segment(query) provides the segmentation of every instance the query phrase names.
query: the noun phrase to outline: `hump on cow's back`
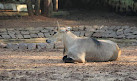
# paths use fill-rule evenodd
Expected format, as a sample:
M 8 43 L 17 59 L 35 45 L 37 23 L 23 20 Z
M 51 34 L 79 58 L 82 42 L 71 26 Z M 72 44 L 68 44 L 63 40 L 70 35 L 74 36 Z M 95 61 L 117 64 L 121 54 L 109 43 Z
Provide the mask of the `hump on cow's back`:
M 90 38 L 97 46 L 101 46 L 101 42 L 94 38 L 90 37 Z

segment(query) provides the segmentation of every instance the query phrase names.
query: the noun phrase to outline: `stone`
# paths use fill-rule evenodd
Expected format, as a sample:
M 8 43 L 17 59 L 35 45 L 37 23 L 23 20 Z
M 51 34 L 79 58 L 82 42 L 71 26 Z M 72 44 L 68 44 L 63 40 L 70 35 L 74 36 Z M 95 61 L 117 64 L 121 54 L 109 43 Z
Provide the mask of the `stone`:
M 97 30 L 94 28 L 93 29 L 91 25 L 90 27 L 86 27 L 86 29 L 84 30 L 94 32 Z
M 102 33 L 95 33 L 94 32 L 93 37 L 102 37 Z
M 93 33 L 94 32 L 86 31 L 85 34 L 86 37 L 91 37 Z
M 46 43 L 37 43 L 37 48 L 38 50 L 45 49 L 46 49 L 47 46 Z
M 54 35 L 55 31 L 54 30 L 50 30 L 49 33 L 50 35 Z
M 43 33 L 46 33 L 50 31 L 47 29 L 45 29 L 40 31 Z
M 125 35 L 121 34 L 123 35 L 119 35 L 115 38 L 121 38 L 119 39 L 124 38 L 125 38 Z
M 35 34 L 41 32 L 38 30 L 30 30 L 30 32 L 29 30 L 30 34 Z
M 84 37 L 85 35 L 85 31 L 80 31 L 80 37 Z
M 127 36 L 126 37 L 126 38 L 131 39 L 135 39 L 137 36 L 137 35 L 129 35 Z
M 27 50 L 28 47 L 26 43 L 19 43 L 19 50 Z
M 110 30 L 115 30 L 116 28 L 116 26 L 112 26 L 107 28 Z
M 17 50 L 18 50 L 19 46 L 19 44 L 14 44 L 8 43 L 7 46 L 8 49 Z
M 124 34 L 132 32 L 131 31 L 131 29 L 125 29 L 124 32 Z
M 0 43 L 0 47 L 2 48 L 6 48 L 7 44 L 4 43 Z
M 44 36 L 47 38 L 51 36 L 49 33 L 44 33 Z
M 16 35 L 19 34 L 21 34 L 20 31 L 16 30 L 17 31 L 14 31 Z
M 3 35 L 1 36 L 5 39 L 7 39 L 12 38 L 8 35 Z
M 35 28 L 35 30 L 40 31 L 44 29 L 43 27 L 39 27 Z
M 55 44 L 51 43 L 52 44 L 47 44 L 46 42 L 46 48 L 49 49 L 54 49 L 55 48 Z
M 122 26 L 122 29 L 129 29 L 131 27 L 127 26 Z
M 80 29 L 77 27 L 72 27 L 72 31 L 78 31 Z
M 13 31 L 8 31 L 8 34 L 15 34 L 15 32 Z
M 38 37 L 43 38 L 44 36 L 44 34 L 42 33 L 38 33 Z
M 30 34 L 29 31 L 21 31 L 21 34 L 26 35 L 26 34 Z
M 118 31 L 117 29 L 117 35 L 122 35 L 123 33 L 123 29 L 119 29 Z
M 116 25 L 115 30 L 118 30 L 122 28 L 121 26 L 117 26 Z
M 133 31 L 133 34 L 136 35 L 137 35 L 137 31 Z
M 80 32 L 78 31 L 74 31 L 76 32 L 72 32 L 77 36 L 80 36 Z
M 36 43 L 29 43 L 28 46 L 28 50 L 35 50 L 36 48 Z
M 46 27 L 43 29 L 52 30 L 53 30 L 57 27 Z
M 30 39 L 32 37 L 29 35 L 24 35 L 25 40 L 26 39 Z
M 0 30 L 0 35 L 7 35 L 8 34 L 6 30 L 5 32 L 3 31 L 1 32 Z
M 8 34 L 12 37 L 11 38 L 15 39 L 17 37 L 13 34 Z
M 79 26 L 78 29 L 80 31 L 82 31 L 86 28 L 83 26 Z
M 15 38 L 22 39 L 23 39 L 23 36 L 20 34 L 19 34 L 15 36 L 17 37 Z
M 112 32 L 107 36 L 113 38 L 117 37 L 116 33 L 114 32 Z
M 10 31 L 14 31 L 16 29 L 12 28 L 6 28 L 6 30 Z
M 30 34 L 30 37 L 33 38 L 37 38 L 39 36 L 36 34 Z

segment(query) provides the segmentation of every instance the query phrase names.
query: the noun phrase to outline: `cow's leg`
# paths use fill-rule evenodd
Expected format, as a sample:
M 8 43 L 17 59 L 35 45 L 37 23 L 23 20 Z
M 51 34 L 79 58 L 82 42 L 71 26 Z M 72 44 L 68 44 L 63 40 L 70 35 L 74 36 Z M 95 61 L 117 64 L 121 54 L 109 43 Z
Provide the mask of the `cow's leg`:
M 67 55 L 65 55 L 62 59 L 64 62 L 67 57 Z
M 74 62 L 85 63 L 85 53 L 79 53 L 81 52 L 77 53 L 72 52 L 72 53 L 69 52 L 67 57 L 73 60 Z
M 66 56 L 64 56 L 62 60 L 66 63 L 74 63 L 74 60 L 71 58 L 67 58 L 67 54 Z

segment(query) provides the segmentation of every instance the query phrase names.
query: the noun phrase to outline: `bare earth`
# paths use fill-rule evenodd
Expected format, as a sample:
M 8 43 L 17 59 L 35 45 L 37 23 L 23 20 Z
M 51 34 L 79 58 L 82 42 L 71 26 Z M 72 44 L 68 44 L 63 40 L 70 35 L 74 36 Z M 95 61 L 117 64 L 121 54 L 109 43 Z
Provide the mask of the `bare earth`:
M 62 50 L 40 51 L 24 51 L 26 52 L 20 51 L 12 51 L 5 49 L 0 48 L 0 81 L 136 81 L 137 79 L 137 47 L 135 46 L 131 46 L 129 47 L 123 47 L 122 50 L 122 54 L 119 60 L 110 62 L 97 62 L 79 63 L 75 64 L 73 63 L 71 64 L 67 63 L 63 63 L 62 58 Z
M 55 22 L 59 21 L 60 25 L 63 26 L 77 26 L 86 25 L 91 26 L 95 25 L 102 26 L 102 25 L 107 26 L 136 26 L 137 28 L 137 16 L 127 16 L 119 15 L 115 13 L 106 11 L 86 11 L 82 10 L 84 11 L 72 10 L 74 11 L 64 12 L 66 13 L 62 12 L 63 13 L 59 12 L 60 14 L 52 16 L 54 17 L 49 18 L 42 16 L 25 17 L 15 17 L 17 16 L 11 17 L 0 17 L 0 28 L 11 28 L 15 27 L 13 28 L 28 27 L 53 27 L 57 26 L 57 23 Z M 0 16 L 2 13 L 3 12 L 0 12 Z

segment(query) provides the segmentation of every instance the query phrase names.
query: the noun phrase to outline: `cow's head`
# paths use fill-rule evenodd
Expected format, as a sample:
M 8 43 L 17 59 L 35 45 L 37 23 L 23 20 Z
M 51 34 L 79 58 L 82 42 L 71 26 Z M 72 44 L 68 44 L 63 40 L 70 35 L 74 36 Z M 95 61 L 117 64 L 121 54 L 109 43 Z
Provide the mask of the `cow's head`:
M 65 36 L 65 33 L 69 32 L 71 29 L 71 27 L 58 27 L 57 30 L 53 36 L 48 38 L 46 41 L 48 43 L 53 43 L 51 42 L 55 43 L 59 41 L 62 41 L 63 37 L 64 34 Z

